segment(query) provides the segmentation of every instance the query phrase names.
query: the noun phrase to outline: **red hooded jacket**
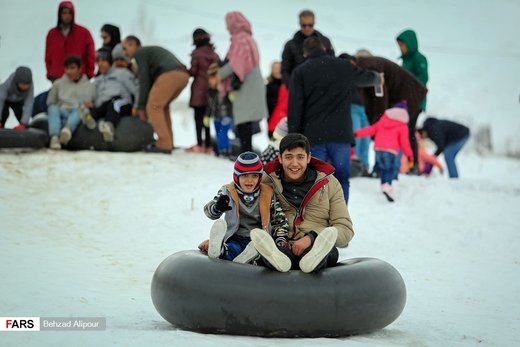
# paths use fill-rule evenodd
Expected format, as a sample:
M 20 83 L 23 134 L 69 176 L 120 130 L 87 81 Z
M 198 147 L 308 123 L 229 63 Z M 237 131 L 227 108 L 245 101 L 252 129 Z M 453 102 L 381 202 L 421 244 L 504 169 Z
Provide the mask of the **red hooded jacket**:
M 71 55 L 75 55 L 81 58 L 82 64 L 82 72 L 90 78 L 95 75 L 95 48 L 93 39 L 88 29 L 75 23 L 74 18 L 75 15 L 73 3 L 69 1 L 63 1 L 59 4 L 58 15 L 58 24 L 48 32 L 46 39 L 45 60 L 48 80 L 54 80 L 60 78 L 64 73 L 64 61 L 67 56 Z M 70 31 L 67 36 L 64 36 L 60 29 L 61 19 L 60 13 L 65 7 L 71 10 L 73 17 L 72 25 Z
M 382 117 L 374 124 L 368 127 L 362 128 L 354 132 L 355 137 L 361 137 L 374 136 L 374 148 L 377 152 L 378 150 L 391 152 L 397 154 L 400 148 L 407 157 L 412 157 L 413 155 L 409 140 L 409 132 L 407 124 L 409 120 L 408 112 L 405 109 L 396 107 L 386 110 Z

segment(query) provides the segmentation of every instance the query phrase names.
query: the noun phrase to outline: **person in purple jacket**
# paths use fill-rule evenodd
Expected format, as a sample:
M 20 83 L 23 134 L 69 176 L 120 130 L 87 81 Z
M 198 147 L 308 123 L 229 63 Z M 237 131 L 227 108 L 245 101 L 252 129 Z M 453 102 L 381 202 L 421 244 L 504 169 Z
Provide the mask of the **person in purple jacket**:
M 433 155 L 437 156 L 444 152 L 444 156 L 450 179 L 451 178 L 458 178 L 458 171 L 455 161 L 455 157 L 467 141 L 470 135 L 470 130 L 465 126 L 451 121 L 438 119 L 433 117 L 429 117 L 425 121 L 422 128 L 419 131 L 421 138 L 424 139 L 428 138 L 434 142 L 437 147 L 437 151 Z

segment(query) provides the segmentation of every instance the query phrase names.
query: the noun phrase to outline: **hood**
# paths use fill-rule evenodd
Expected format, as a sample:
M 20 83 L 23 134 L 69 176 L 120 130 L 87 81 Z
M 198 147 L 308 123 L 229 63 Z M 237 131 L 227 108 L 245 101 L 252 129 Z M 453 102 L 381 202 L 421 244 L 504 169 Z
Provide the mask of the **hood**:
M 388 111 L 383 114 L 378 122 L 379 126 L 384 129 L 391 129 L 403 126 L 405 123 L 399 120 L 392 118 L 390 118 L 387 112 L 389 112 Z
M 72 20 L 72 24 L 76 23 L 75 22 L 75 12 L 73 3 L 70 1 L 63 1 L 59 4 L 58 13 L 58 17 L 57 26 L 59 29 L 61 22 L 61 17 L 60 15 L 62 10 L 66 8 L 71 10 L 73 19 Z
M 401 41 L 405 43 L 408 49 L 408 53 L 405 55 L 411 55 L 416 52 L 418 51 L 418 42 L 416 34 L 413 30 L 408 29 L 408 30 L 403 31 L 402 33 L 397 36 L 396 40 Z
M 246 18 L 241 12 L 236 11 L 230 12 L 226 14 L 226 22 L 227 28 L 230 34 L 233 35 L 240 33 L 246 33 L 252 36 L 252 31 L 250 22 Z
M 16 70 L 14 74 L 13 82 L 16 84 L 20 83 L 27 84 L 31 84 L 32 82 L 32 73 L 29 67 L 21 66 L 16 69 Z
M 385 113 L 389 119 L 390 119 L 401 122 L 407 124 L 409 121 L 409 115 L 405 108 L 395 107 L 389 109 L 385 111 Z

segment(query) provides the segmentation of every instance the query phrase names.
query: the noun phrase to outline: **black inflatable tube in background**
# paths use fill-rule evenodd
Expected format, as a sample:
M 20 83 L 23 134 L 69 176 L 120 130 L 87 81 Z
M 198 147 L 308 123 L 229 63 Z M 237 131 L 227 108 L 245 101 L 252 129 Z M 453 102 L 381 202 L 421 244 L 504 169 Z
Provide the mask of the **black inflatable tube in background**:
M 406 288 L 402 278 L 395 268 L 383 261 L 372 258 L 350 259 L 335 267 L 326 269 L 316 274 L 306 274 L 300 271 L 281 273 L 264 268 L 216 259 L 211 259 L 197 251 L 183 251 L 172 255 L 161 263 L 153 276 L 151 290 L 153 304 L 162 317 L 178 328 L 205 333 L 277 337 L 339 337 L 368 332 L 382 328 L 393 322 L 403 310 L 406 302 Z

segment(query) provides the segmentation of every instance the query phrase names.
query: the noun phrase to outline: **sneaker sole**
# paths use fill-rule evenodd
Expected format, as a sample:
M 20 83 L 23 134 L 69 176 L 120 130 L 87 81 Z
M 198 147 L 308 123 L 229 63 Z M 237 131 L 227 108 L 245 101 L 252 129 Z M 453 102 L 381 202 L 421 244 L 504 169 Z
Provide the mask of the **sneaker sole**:
M 103 140 L 106 142 L 113 142 L 114 138 L 114 136 L 111 130 L 108 125 L 102 125 L 104 126 L 100 126 L 100 131 L 103 137 Z
M 280 272 L 288 272 L 291 267 L 291 260 L 277 248 L 275 243 L 271 236 L 266 231 L 259 229 L 253 229 L 251 232 L 251 239 L 257 251 L 275 268 Z
M 333 227 L 328 227 L 321 232 L 316 239 L 312 248 L 300 261 L 299 265 L 301 270 L 306 273 L 309 273 L 313 271 L 329 253 L 332 249 L 337 239 L 337 229 Z
M 71 140 L 72 134 L 70 131 L 61 131 L 60 134 L 59 139 L 61 144 L 66 145 Z
M 238 256 L 233 259 L 233 262 L 240 263 L 249 263 L 259 255 L 259 254 L 255 247 L 253 242 L 250 242 L 246 247 Z
M 210 231 L 210 234 L 208 250 L 208 256 L 211 258 L 219 258 L 221 254 L 222 246 L 223 241 L 227 230 L 227 223 L 222 219 L 218 219 L 213 225 Z

